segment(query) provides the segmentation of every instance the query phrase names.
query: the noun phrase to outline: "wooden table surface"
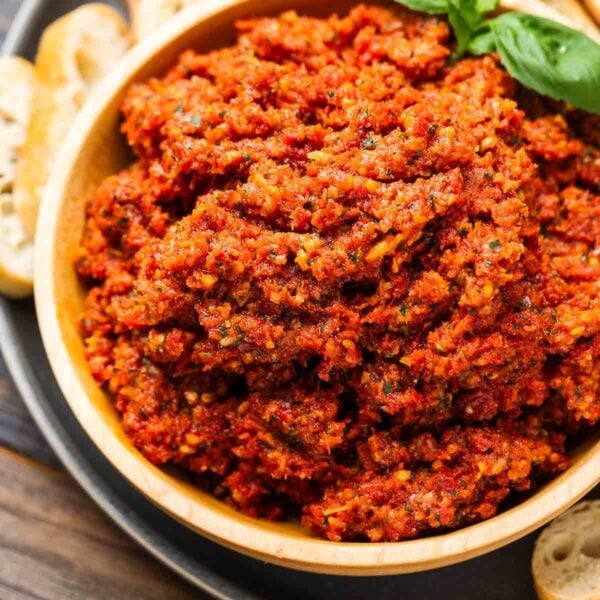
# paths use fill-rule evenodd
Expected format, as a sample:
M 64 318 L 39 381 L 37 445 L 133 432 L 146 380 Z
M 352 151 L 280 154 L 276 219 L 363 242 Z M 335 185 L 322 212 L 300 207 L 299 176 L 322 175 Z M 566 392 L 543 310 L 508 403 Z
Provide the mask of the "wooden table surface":
M 0 355 L 0 600 L 94 600 L 98 599 L 181 600 L 206 597 L 179 579 L 133 542 L 105 516 L 78 486 L 62 466 L 40 434 L 11 382 L 4 362 Z M 0 44 L 20 4 L 21 0 L 0 0 Z

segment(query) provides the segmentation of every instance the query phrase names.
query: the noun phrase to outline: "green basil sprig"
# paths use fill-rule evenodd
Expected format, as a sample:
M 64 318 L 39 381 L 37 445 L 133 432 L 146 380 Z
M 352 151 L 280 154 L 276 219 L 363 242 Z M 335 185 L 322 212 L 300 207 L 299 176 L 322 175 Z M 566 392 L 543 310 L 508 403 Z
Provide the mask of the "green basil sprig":
M 552 98 L 565 101 L 574 106 L 600 115 L 600 46 L 582 33 L 547 19 L 523 13 L 509 12 L 494 18 L 485 19 L 485 15 L 496 8 L 498 0 L 395 0 L 413 10 L 433 14 L 446 14 L 456 37 L 455 59 L 467 52 L 478 55 L 497 51 L 502 63 L 509 73 L 525 86 Z

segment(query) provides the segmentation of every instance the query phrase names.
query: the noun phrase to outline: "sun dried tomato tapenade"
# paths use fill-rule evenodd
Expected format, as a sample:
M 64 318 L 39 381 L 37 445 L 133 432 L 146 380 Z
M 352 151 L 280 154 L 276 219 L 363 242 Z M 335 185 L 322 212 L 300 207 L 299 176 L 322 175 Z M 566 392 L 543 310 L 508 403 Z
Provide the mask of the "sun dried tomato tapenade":
M 123 131 L 136 157 L 135 165 L 105 180 L 91 200 L 76 270 L 90 288 L 81 325 L 91 371 L 113 397 L 127 435 L 154 464 L 175 463 L 196 475 L 198 483 L 247 514 L 279 519 L 296 515 L 315 532 L 332 540 L 394 541 L 468 524 L 494 515 L 508 494 L 530 489 L 568 467 L 564 438 L 600 420 L 600 185 L 599 119 L 523 93 L 493 56 L 450 62 L 449 28 L 442 19 L 359 5 L 346 17 L 306 18 L 293 13 L 239 22 L 236 45 L 206 54 L 186 51 L 166 76 L 132 86 L 122 103 Z

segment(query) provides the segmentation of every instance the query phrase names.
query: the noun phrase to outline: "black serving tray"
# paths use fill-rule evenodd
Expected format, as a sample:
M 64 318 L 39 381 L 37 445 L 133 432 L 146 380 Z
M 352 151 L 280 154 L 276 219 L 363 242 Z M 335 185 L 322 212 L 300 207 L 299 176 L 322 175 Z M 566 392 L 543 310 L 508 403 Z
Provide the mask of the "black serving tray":
M 239 600 L 264 599 L 306 600 L 316 598 L 331 600 L 392 599 L 529 600 L 535 598 L 530 573 L 530 560 L 535 534 L 485 556 L 457 565 L 411 575 L 351 578 L 302 573 L 247 558 L 207 540 L 171 518 L 148 501 L 121 476 L 101 454 L 76 420 L 58 387 L 48 364 L 38 330 L 33 301 L 13 302 L 0 298 L 0 348 L 17 387 L 37 423 L 55 452 L 78 482 L 103 510 L 125 531 L 154 556 L 198 588 L 214 597 Z M 83 3 L 75 0 L 24 0 L 5 42 L 3 52 L 32 58 L 42 29 L 57 17 Z M 600 489 L 591 495 L 600 496 Z

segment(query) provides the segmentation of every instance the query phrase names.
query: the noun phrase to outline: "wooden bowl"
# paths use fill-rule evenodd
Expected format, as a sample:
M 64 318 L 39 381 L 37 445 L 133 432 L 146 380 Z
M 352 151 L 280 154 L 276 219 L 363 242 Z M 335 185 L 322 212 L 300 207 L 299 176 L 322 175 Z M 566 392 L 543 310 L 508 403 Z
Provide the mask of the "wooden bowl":
M 528 533 L 559 514 L 596 484 L 600 478 L 600 444 L 591 441 L 577 450 L 571 468 L 521 504 L 487 521 L 454 532 L 418 540 L 395 543 L 335 543 L 315 538 L 298 524 L 268 522 L 247 517 L 166 470 L 155 467 L 143 457 L 123 434 L 119 419 L 110 401 L 91 376 L 84 357 L 84 349 L 76 324 L 84 299 L 84 291 L 73 269 L 73 258 L 83 230 L 85 203 L 104 177 L 117 171 L 132 161 L 119 129 L 119 104 L 125 90 L 132 82 L 163 73 L 175 60 L 180 51 L 192 47 L 204 51 L 233 42 L 233 22 L 236 18 L 274 13 L 291 8 L 315 14 L 347 10 L 353 2 L 336 0 L 326 3 L 316 0 L 204 0 L 198 7 L 177 17 L 151 39 L 132 50 L 83 110 L 62 150 L 47 190 L 39 221 L 36 245 L 35 289 L 37 311 L 46 350 L 56 377 L 69 404 L 83 427 L 101 451 L 127 479 L 157 505 L 177 519 L 218 543 L 259 559 L 302 570 L 349 575 L 384 575 L 428 569 L 468 559 L 506 544 Z

